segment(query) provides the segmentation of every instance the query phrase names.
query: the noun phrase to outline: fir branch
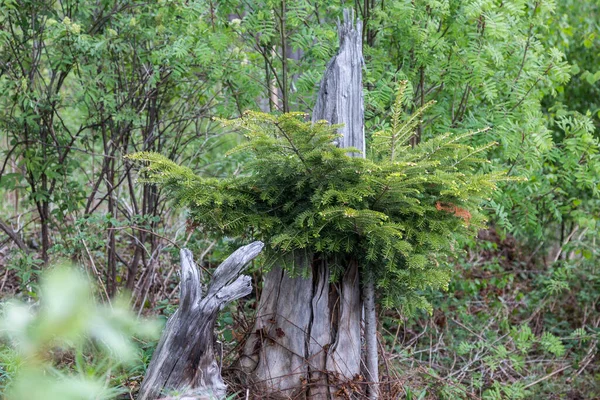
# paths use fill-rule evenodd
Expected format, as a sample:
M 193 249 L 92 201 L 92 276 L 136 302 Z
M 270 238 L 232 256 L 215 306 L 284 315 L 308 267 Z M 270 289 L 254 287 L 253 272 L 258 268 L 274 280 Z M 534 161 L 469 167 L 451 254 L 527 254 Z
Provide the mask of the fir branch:
M 308 165 L 306 161 L 298 149 L 297 149 L 292 140 L 282 128 L 279 122 L 275 122 L 275 124 L 274 124 L 278 129 L 284 138 L 287 140 L 295 154 L 296 154 L 301 161 L 305 167 L 308 173 L 312 173 L 311 169 Z

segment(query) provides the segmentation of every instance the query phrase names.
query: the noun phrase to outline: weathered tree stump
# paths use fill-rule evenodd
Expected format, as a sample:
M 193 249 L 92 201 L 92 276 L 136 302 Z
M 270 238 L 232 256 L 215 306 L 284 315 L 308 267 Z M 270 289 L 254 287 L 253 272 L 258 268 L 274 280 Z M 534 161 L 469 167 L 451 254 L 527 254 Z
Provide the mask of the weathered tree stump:
M 138 400 L 155 400 L 167 395 L 172 391 L 184 393 L 188 396 L 200 395 L 219 399 L 225 397 L 226 387 L 221 376 L 221 371 L 214 354 L 214 326 L 219 311 L 228 303 L 251 293 L 252 289 L 250 276 L 240 275 L 246 265 L 260 253 L 264 243 L 257 241 L 240 248 L 231 255 L 215 270 L 205 295 L 201 285 L 200 272 L 194 263 L 192 253 L 186 249 L 181 249 L 181 263 L 180 304 L 178 310 L 170 318 L 155 351 L 138 395 Z
M 340 148 L 355 147 L 363 154 L 352 154 L 364 157 L 365 149 L 364 120 L 364 104 L 362 86 L 362 67 L 364 63 L 362 51 L 362 22 L 357 19 L 355 27 L 353 12 L 345 8 L 344 13 L 344 22 L 338 25 L 338 30 L 340 45 L 337 55 L 332 58 L 328 64 L 321 83 L 312 117 L 313 122 L 325 120 L 331 124 L 344 124 L 338 131 L 342 135 L 337 144 Z
M 242 370 L 246 371 L 257 392 L 263 398 L 292 399 L 323 399 L 338 398 L 336 392 L 348 382 L 355 380 L 361 374 L 361 305 L 358 264 L 351 261 L 340 281 L 334 284 L 330 283 L 330 269 L 326 262 L 309 255 L 304 259 L 297 262 L 307 266 L 306 277 L 291 277 L 281 267 L 273 268 L 265 278 L 263 290 L 258 306 L 255 326 L 245 345 L 240 364 Z M 362 24 L 346 9 L 343 23 L 338 24 L 340 48 L 337 54 L 329 63 L 322 81 L 313 115 L 313 121 L 326 120 L 333 124 L 343 124 L 339 146 L 356 148 L 364 153 L 364 110 L 362 90 Z

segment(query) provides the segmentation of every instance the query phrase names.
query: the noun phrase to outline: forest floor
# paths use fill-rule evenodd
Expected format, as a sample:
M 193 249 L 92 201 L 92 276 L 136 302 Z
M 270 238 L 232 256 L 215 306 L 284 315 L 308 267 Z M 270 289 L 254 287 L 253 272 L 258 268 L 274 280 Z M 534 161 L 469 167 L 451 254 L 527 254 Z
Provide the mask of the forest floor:
M 596 270 L 569 270 L 567 265 L 549 264 L 538 255 L 518 247 L 515 240 L 508 238 L 502 239 L 493 231 L 481 232 L 476 247 L 469 249 L 464 257 L 457 259 L 453 278 L 448 291 L 428 294 L 434 307 L 431 315 L 421 311 L 409 317 L 400 309 L 379 311 L 379 334 L 381 359 L 382 399 L 567 399 L 571 400 L 600 399 L 600 366 L 598 362 L 600 313 Z M 166 318 L 177 308 L 177 274 L 173 273 L 177 265 L 165 256 L 155 268 L 152 285 L 137 288 L 144 291 L 132 296 L 141 314 Z M 255 298 L 251 296 L 224 310 L 218 321 L 218 334 L 224 345 L 224 374 L 233 390 L 238 389 L 242 399 L 246 390 L 230 378 L 236 374 L 226 367 L 237 355 L 245 335 L 251 328 Z M 26 272 L 14 267 L 12 242 L 0 242 L 0 299 L 30 294 L 38 272 L 35 267 Z M 136 372 L 115 376 L 133 395 L 140 388 L 143 366 Z M 144 359 L 149 360 L 154 344 L 145 345 Z M 260 274 L 255 272 L 255 281 L 260 280 Z

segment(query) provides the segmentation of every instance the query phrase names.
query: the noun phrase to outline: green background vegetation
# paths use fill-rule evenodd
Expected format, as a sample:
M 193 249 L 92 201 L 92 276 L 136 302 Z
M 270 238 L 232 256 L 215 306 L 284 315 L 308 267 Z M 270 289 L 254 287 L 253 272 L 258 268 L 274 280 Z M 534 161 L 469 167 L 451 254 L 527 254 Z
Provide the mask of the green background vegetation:
M 402 124 L 419 114 L 419 122 L 410 128 L 416 151 L 447 133 L 458 135 L 490 128 L 460 142 L 472 148 L 498 143 L 479 155 L 488 162 L 477 164 L 472 173 L 513 178 L 498 183 L 499 189 L 478 203 L 464 203 L 490 221 L 475 239 L 448 234 L 448 243 L 457 239 L 446 265 L 447 292 L 420 287 L 417 294 L 429 300 L 431 311 L 412 311 L 409 302 L 391 301 L 379 310 L 383 387 L 389 398 L 594 398 L 600 395 L 597 354 L 600 325 L 600 274 L 598 267 L 600 80 L 600 3 L 596 0 L 449 0 L 445 1 L 371 0 L 359 1 L 309 0 L 86 1 L 0 0 L 0 241 L 0 289 L 3 305 L 3 341 L 0 347 L 0 388 L 18 398 L 22 380 L 40 381 L 40 390 L 49 393 L 60 379 L 72 381 L 73 395 L 57 392 L 56 398 L 127 397 L 136 391 L 154 346 L 146 331 L 128 323 L 137 315 L 169 316 L 177 306 L 177 246 L 189 247 L 205 268 L 210 268 L 240 243 L 241 230 L 221 233 L 184 208 L 174 207 L 172 188 L 139 183 L 136 165 L 123 155 L 153 151 L 188 169 L 201 180 L 219 182 L 245 175 L 251 158 L 247 152 L 226 153 L 245 140 L 236 129 L 213 120 L 239 118 L 248 110 L 280 113 L 290 111 L 311 113 L 319 80 L 337 46 L 336 20 L 344 7 L 352 7 L 363 21 L 365 118 L 368 158 L 373 162 L 383 159 L 377 136 L 394 129 L 394 103 L 400 81 L 408 81 L 403 97 Z M 226 349 L 232 349 L 251 324 L 254 296 L 224 311 L 218 328 Z M 67 259 L 94 284 L 90 286 L 66 273 L 58 290 L 55 276 L 40 284 L 40 274 Z M 88 298 L 63 315 L 52 307 Z M 253 271 L 258 285 L 264 264 L 258 261 Z M 457 226 L 462 220 L 446 212 L 443 218 Z M 261 153 L 266 162 L 254 171 L 269 171 L 268 154 Z M 42 371 L 57 379 L 31 379 Z M 121 334 L 136 338 L 133 343 L 117 341 Z M 418 281 L 427 284 L 436 280 L 428 276 Z M 5 300 L 15 297 L 22 305 Z

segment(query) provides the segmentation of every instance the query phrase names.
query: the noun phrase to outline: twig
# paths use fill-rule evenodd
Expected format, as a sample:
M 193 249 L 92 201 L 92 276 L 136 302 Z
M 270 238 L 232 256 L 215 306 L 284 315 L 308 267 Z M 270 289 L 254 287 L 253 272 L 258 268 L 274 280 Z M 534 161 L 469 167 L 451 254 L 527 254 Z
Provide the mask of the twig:
M 597 340 L 593 340 L 591 344 L 584 360 L 583 364 L 579 370 L 577 372 L 573 378 L 579 376 L 591 362 L 595 357 L 596 355 L 595 349 L 596 349 L 598 342 Z
M 133 229 L 144 232 L 149 233 L 152 235 L 164 240 L 168 242 L 172 245 L 176 247 L 178 249 L 180 249 L 180 247 L 177 243 L 170 239 L 166 237 L 156 233 L 154 231 L 146 229 L 133 225 L 129 226 L 113 227 L 106 228 L 109 230 L 116 230 Z
M 2 284 L 0 286 L 0 293 L 3 290 L 6 283 L 8 277 L 9 269 L 7 268 L 4 275 L 2 282 Z
M 424 374 L 437 380 L 438 381 L 451 386 L 462 391 L 473 400 L 481 400 L 478 396 L 462 387 L 455 384 L 444 379 L 434 375 L 430 373 L 422 366 L 419 366 L 419 371 Z
M 565 239 L 553 260 L 553 263 L 557 262 L 560 257 L 562 253 L 563 249 L 564 246 L 569 243 L 574 234 L 576 233 L 580 226 L 576 225 L 566 239 Z
M 94 273 L 95 274 L 106 297 L 108 303 L 111 308 L 112 308 L 112 304 L 109 296 L 105 286 L 100 276 L 100 274 L 96 266 L 92 256 L 87 245 L 85 241 L 85 239 L 81 239 L 93 269 Z M 81 231 L 77 233 L 81 234 Z
M 569 368 L 571 368 L 571 365 L 567 365 L 535 381 L 524 386 L 523 389 L 526 389 L 548 379 L 557 374 Z
M 451 317 L 451 321 L 460 326 L 483 341 L 486 342 L 486 339 L 463 324 L 456 320 L 452 318 Z
M 4 221 L 0 220 L 0 229 L 6 233 L 17 245 L 21 250 L 25 252 L 29 252 L 28 248 L 19 235 L 7 224 Z

